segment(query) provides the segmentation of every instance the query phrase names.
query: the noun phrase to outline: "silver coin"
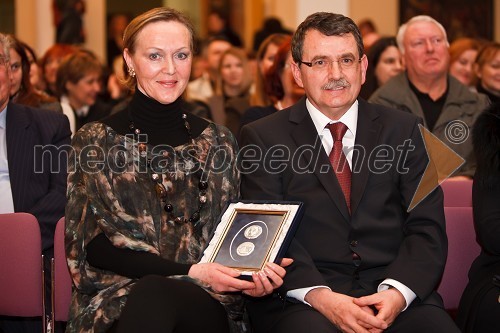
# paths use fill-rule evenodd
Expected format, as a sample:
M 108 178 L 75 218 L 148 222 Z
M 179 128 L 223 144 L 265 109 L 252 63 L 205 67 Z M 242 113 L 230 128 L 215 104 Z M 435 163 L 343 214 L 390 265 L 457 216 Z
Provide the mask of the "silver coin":
M 237 247 L 236 251 L 238 255 L 243 256 L 247 256 L 251 254 L 254 250 L 255 249 L 255 245 L 251 242 L 244 242 Z
M 263 230 L 261 226 L 257 225 L 253 225 L 248 227 L 247 227 L 244 232 L 244 236 L 249 239 L 254 239 L 260 236 L 261 235 Z

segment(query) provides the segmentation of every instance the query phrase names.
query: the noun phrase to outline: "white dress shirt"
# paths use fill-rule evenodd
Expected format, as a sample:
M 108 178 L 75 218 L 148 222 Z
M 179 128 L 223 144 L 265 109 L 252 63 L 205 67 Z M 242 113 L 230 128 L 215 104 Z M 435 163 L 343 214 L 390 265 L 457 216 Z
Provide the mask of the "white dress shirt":
M 348 128 L 342 140 L 343 150 L 351 170 L 352 168 L 352 160 L 357 127 L 358 113 L 358 101 L 356 100 L 346 113 L 338 120 L 332 120 L 325 115 L 320 111 L 314 107 L 310 101 L 306 98 L 306 107 L 311 117 L 317 132 L 321 139 L 324 148 L 327 155 L 329 155 L 334 141 L 330 131 L 326 126 L 332 123 L 341 122 L 345 124 Z M 416 297 L 415 293 L 405 285 L 393 279 L 385 279 L 378 287 L 378 292 L 394 287 L 401 292 L 406 301 L 406 305 L 403 311 L 407 308 Z M 305 301 L 305 296 L 310 290 L 318 288 L 326 288 L 331 289 L 326 286 L 309 287 L 287 291 L 287 296 L 294 298 L 306 304 L 311 305 Z
M 7 155 L 6 128 L 6 124 L 7 106 L 0 112 L 0 198 L 0 213 L 14 213 L 14 207 L 12 194 L 9 173 Z

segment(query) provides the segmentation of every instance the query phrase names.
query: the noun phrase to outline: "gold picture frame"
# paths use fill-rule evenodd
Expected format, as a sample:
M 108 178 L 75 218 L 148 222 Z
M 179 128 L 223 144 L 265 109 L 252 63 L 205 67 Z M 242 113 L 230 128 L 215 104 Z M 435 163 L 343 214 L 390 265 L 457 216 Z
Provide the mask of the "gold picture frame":
M 218 225 L 204 253 L 200 263 L 209 262 L 215 262 L 241 271 L 242 278 L 248 278 L 255 272 L 262 270 L 267 262 L 278 262 L 283 256 L 292 238 L 302 213 L 302 203 L 294 202 L 283 202 L 261 203 L 239 201 L 229 204 L 222 216 Z

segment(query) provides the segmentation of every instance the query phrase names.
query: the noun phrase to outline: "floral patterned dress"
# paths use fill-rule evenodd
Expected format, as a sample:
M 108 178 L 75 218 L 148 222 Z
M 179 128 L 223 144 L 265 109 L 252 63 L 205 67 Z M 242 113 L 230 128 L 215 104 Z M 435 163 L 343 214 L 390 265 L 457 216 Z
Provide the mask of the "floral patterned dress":
M 96 122 L 85 125 L 75 136 L 72 143 L 73 148 L 70 154 L 66 213 L 66 252 L 74 286 L 67 332 L 106 332 L 119 316 L 127 300 L 127 296 L 137 280 L 90 266 L 86 259 L 86 247 L 93 238 L 103 232 L 115 247 L 148 252 L 179 263 L 193 264 L 198 262 L 222 212 L 229 201 L 237 199 L 239 195 L 239 174 L 236 167 L 237 145 L 232 134 L 225 128 L 211 123 L 192 143 L 175 147 L 162 151 L 147 145 L 147 157 L 139 151 L 137 143 L 133 137 L 121 135 L 103 123 Z M 197 210 L 199 204 L 198 173 L 190 172 L 193 165 L 185 153 L 188 148 L 195 149 L 199 167 L 208 181 L 207 200 L 200 212 L 201 217 L 198 223 L 176 223 L 169 216 L 155 190 L 152 173 L 160 175 L 176 214 L 187 219 Z M 230 294 L 226 295 L 216 294 L 200 281 L 178 275 L 167 278 L 187 279 L 199 285 L 225 306 L 232 330 L 236 331 L 242 312 L 242 299 L 240 295 Z

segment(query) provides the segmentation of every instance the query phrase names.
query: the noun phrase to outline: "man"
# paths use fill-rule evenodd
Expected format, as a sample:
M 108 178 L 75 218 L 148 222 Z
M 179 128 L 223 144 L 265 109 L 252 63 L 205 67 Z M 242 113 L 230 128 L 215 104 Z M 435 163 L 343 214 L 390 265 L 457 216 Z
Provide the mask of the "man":
M 190 82 L 187 87 L 187 96 L 189 100 L 205 102 L 206 103 L 208 99 L 214 95 L 215 85 L 218 76 L 219 64 L 222 54 L 231 47 L 231 43 L 223 37 L 215 37 L 211 37 L 206 43 L 202 53 L 206 60 L 208 69 L 201 77 Z
M 470 133 L 471 128 L 480 112 L 489 104 L 488 98 L 484 95 L 471 92 L 468 88 L 448 74 L 449 64 L 450 59 L 446 31 L 440 23 L 428 16 L 416 16 L 400 27 L 397 36 L 397 42 L 406 66 L 406 71 L 393 78 L 380 88 L 370 97 L 369 101 L 412 113 L 422 118 L 424 126 L 428 129 L 438 138 L 466 160 L 464 164 L 454 175 L 472 176 L 475 170 Z
M 51 111 L 27 107 L 9 102 L 10 82 L 11 78 L 9 58 L 9 45 L 7 37 L 0 33 L 0 213 L 25 212 L 33 214 L 39 221 L 42 239 L 42 253 L 46 256 L 48 264 L 53 253 L 53 240 L 56 223 L 64 214 L 66 199 L 67 156 L 65 150 L 69 147 L 71 134 L 68 120 L 64 115 Z M 0 320 L 0 331 L 11 332 L 23 332 L 25 328 L 33 326 L 25 322 L 14 322 Z M 41 327 L 39 323 L 34 323 L 34 327 Z M 49 286 L 51 281 L 46 281 Z
M 298 28 L 292 40 L 293 74 L 298 84 L 305 89 L 307 96 L 291 107 L 243 127 L 241 134 L 242 140 L 241 163 L 243 199 L 300 201 L 304 203 L 305 212 L 286 256 L 294 259 L 277 294 L 262 300 L 251 300 L 248 305 L 251 322 L 257 332 L 459 332 L 442 307 L 442 300 L 435 291 L 446 261 L 447 243 L 444 219 L 442 190 L 436 189 L 409 213 L 408 208 L 428 161 L 418 126 L 419 120 L 416 116 L 357 100 L 368 65 L 358 27 L 349 17 L 330 13 L 316 13 L 309 16 Z

